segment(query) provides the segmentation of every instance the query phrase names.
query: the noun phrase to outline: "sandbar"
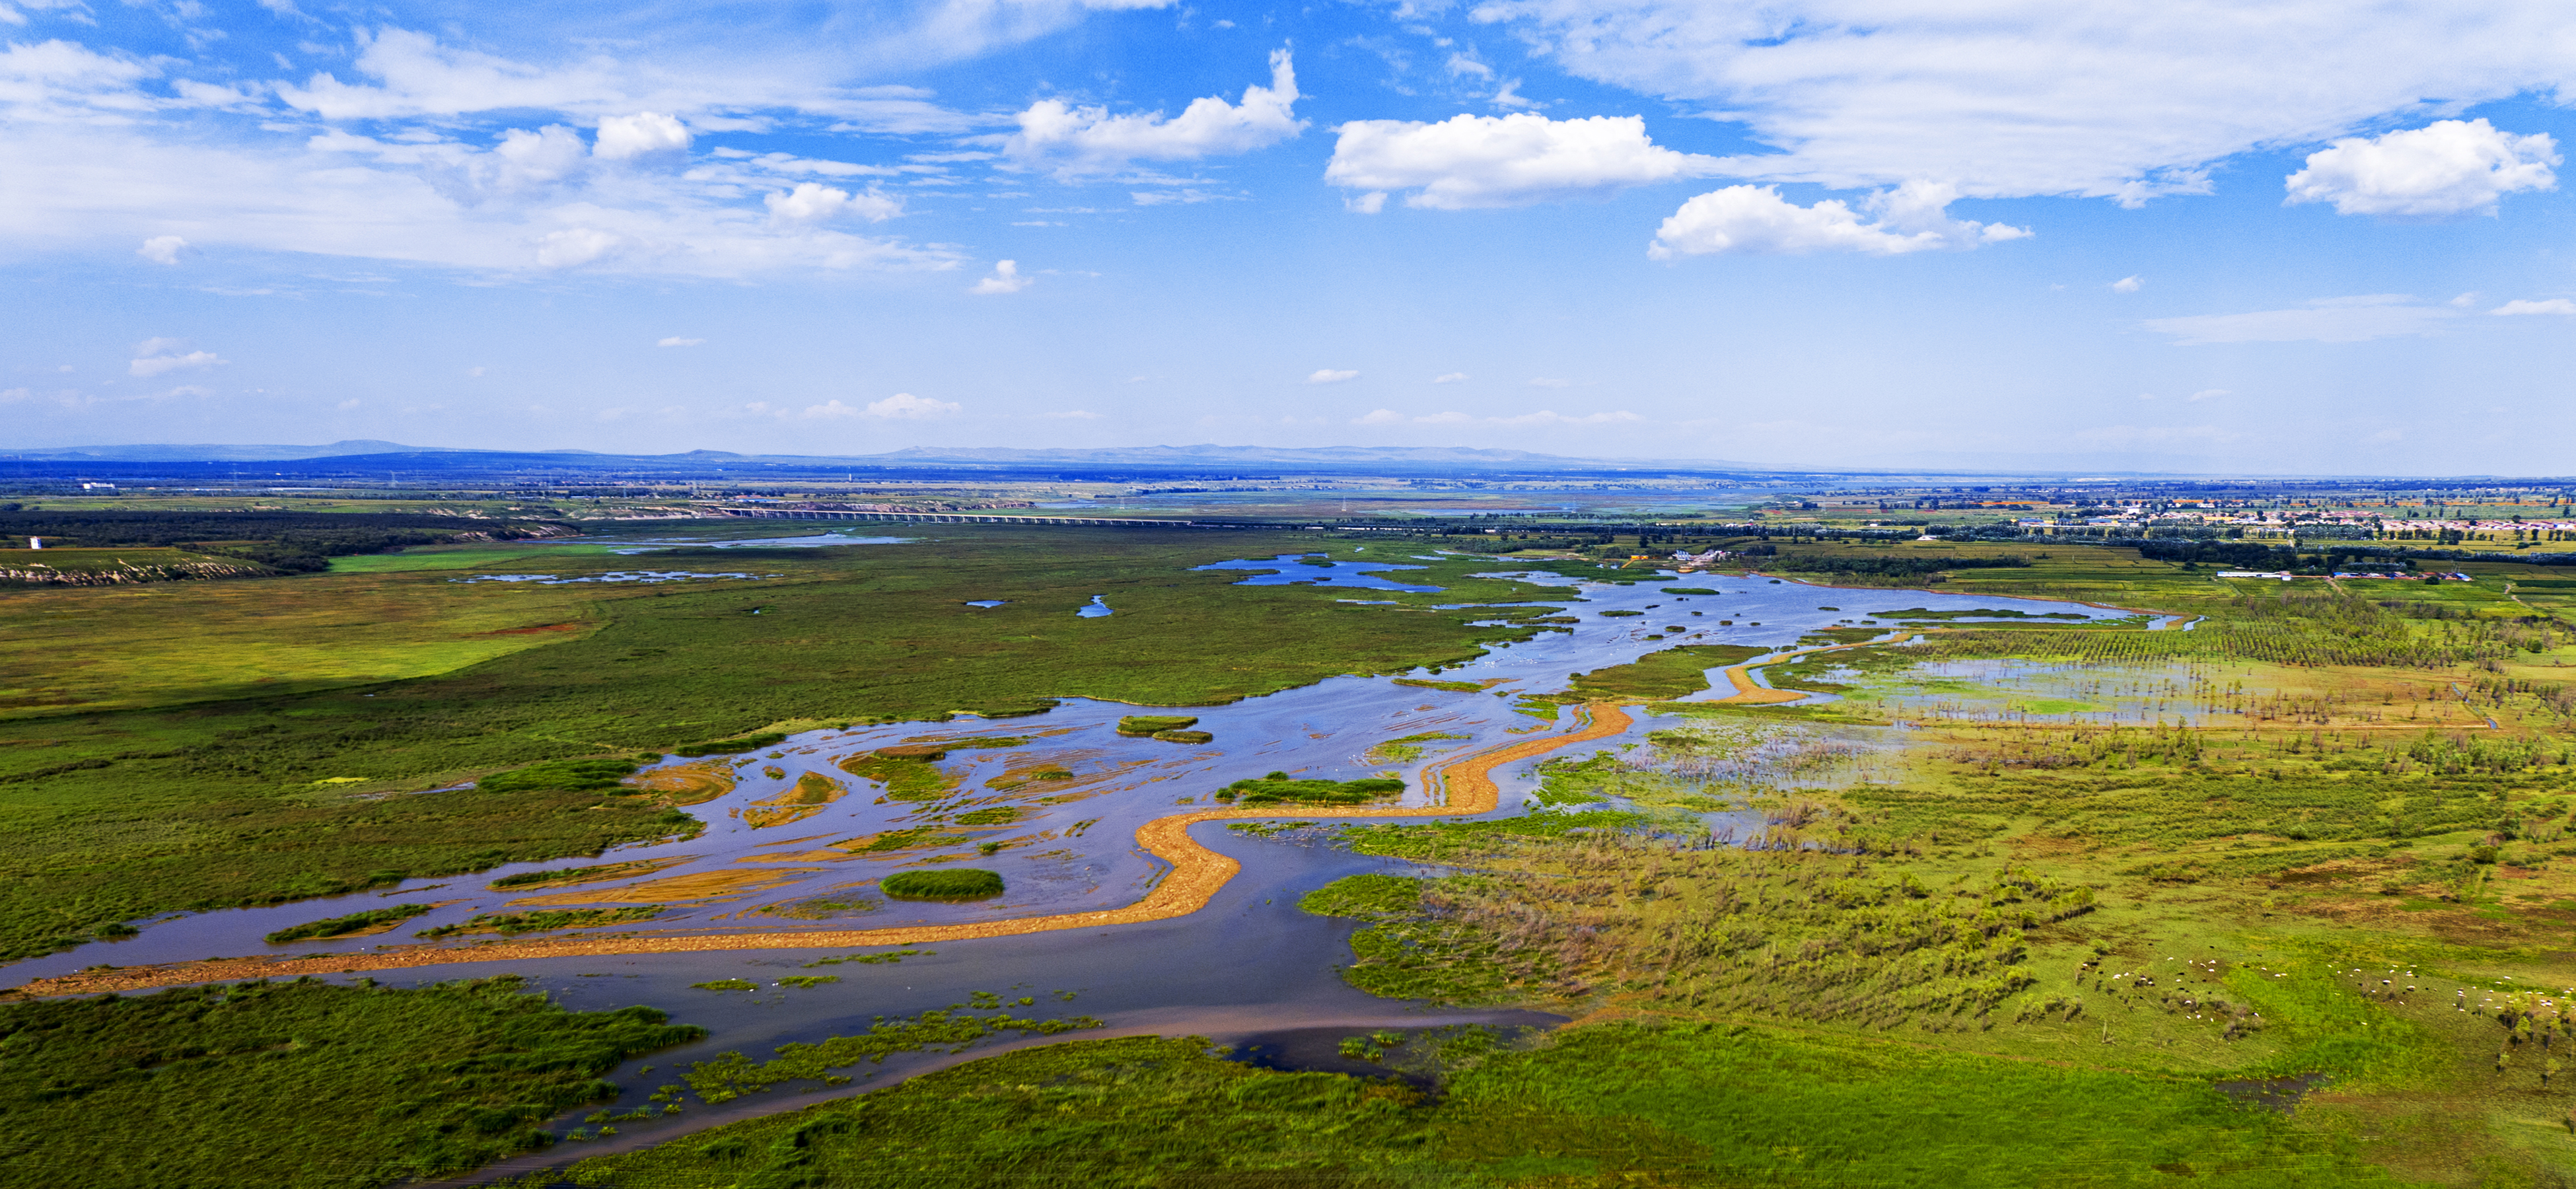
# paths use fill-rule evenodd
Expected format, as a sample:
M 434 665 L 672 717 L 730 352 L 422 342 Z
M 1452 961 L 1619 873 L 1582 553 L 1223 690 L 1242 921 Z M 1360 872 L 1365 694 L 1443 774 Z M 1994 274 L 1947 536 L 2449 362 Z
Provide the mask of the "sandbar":
M 1137 843 L 1173 868 L 1144 898 L 1123 908 L 970 923 L 842 931 L 803 931 L 669 936 L 571 937 L 458 946 L 411 946 L 394 952 L 285 958 L 235 958 L 91 971 L 31 981 L 0 998 L 106 993 L 193 983 L 345 973 L 496 960 L 730 950 L 913 945 L 1147 922 L 1186 916 L 1199 910 L 1241 869 L 1239 863 L 1196 842 L 1187 831 L 1202 822 L 1235 819 L 1467 816 L 1490 812 L 1498 806 L 1499 787 L 1490 775 L 1498 768 L 1572 745 L 1620 735 L 1633 723 L 1625 705 L 1593 702 L 1580 709 L 1585 721 L 1576 730 L 1512 743 L 1448 761 L 1432 770 L 1431 783 L 1443 802 L 1432 806 L 1211 808 L 1155 819 L 1137 830 Z

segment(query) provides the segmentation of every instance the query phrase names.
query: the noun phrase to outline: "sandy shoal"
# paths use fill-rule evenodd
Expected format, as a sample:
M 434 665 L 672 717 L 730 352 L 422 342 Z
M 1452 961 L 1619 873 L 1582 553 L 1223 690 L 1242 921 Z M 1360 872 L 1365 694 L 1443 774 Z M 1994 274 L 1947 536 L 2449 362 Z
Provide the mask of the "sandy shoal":
M 1620 735 L 1633 723 L 1625 706 L 1599 702 L 1582 708 L 1583 725 L 1569 732 L 1528 739 L 1451 760 L 1433 769 L 1431 785 L 1442 803 L 1423 807 L 1387 806 L 1286 809 L 1279 807 L 1210 808 L 1154 819 L 1137 830 L 1137 843 L 1173 868 L 1144 898 L 1123 908 L 972 923 L 861 930 L 540 939 L 459 946 L 412 946 L 394 952 L 285 958 L 237 958 L 89 971 L 32 981 L 7 994 L 7 998 L 108 993 L 193 983 L 399 969 L 445 964 L 543 958 L 732 950 L 912 945 L 1156 921 L 1186 916 L 1205 906 L 1240 870 L 1239 863 L 1200 844 L 1189 835 L 1190 827 L 1204 822 L 1237 819 L 1469 816 L 1493 811 L 1500 801 L 1494 770 L 1569 746 Z M 1740 693 L 1750 680 L 1737 678 Z
M 1764 661 L 1739 664 L 1722 670 L 1736 692 L 1727 697 L 1713 700 L 1711 704 L 1732 705 L 1766 705 L 1800 701 L 1812 696 L 1806 692 L 1775 689 L 1760 685 L 1752 677 L 1749 670 L 1787 663 L 1808 655 L 1869 646 L 1873 644 L 1901 644 L 1913 639 L 1916 633 L 1899 633 L 1888 639 L 1849 644 L 1834 644 L 1790 651 Z

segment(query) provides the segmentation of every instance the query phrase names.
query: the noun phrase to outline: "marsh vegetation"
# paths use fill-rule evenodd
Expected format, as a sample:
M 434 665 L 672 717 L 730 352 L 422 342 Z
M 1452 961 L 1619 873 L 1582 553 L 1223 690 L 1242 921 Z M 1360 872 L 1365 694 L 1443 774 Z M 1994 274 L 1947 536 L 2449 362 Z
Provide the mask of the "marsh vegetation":
M 1000 874 L 989 870 L 972 868 L 942 867 L 933 869 L 901 871 L 880 881 L 879 888 L 888 897 L 901 900 L 961 901 L 990 898 L 1005 892 L 1005 882 Z
M 132 996 L 0 1005 L 0 1114 L 9 1124 L 0 1144 L 0 1184 L 33 1187 L 78 1184 L 323 1187 L 383 1185 L 458 1170 L 553 1142 L 543 1125 L 552 1115 L 617 1093 L 598 1077 L 626 1058 L 704 1036 L 649 1007 L 571 1013 L 501 977 L 408 990 L 311 982 L 218 984 Z
M 14 792 L 0 857 L 0 957 L 24 957 L 79 943 L 111 924 L 171 911 L 275 903 L 514 863 L 594 855 L 613 845 L 687 833 L 694 822 L 668 801 L 699 801 L 721 789 L 602 780 L 639 754 L 734 755 L 778 742 L 777 723 L 924 720 L 1041 712 L 1063 695 L 1160 705 L 1221 704 L 1350 672 L 1396 672 L 1467 660 L 1486 642 L 1528 638 L 1532 630 L 1504 623 L 1543 607 L 1434 610 L 1429 601 L 1526 599 L 1522 587 L 1462 576 L 1471 559 L 1432 566 L 1446 594 L 1388 594 L 1401 608 L 1342 605 L 1325 589 L 1235 586 L 1233 574 L 1189 569 L 1263 548 L 1261 533 L 1217 538 L 1173 532 L 961 526 L 940 543 L 791 550 L 761 561 L 779 578 L 663 587 L 596 585 L 509 590 L 449 582 L 440 570 L 325 575 L 190 585 L 147 606 L 120 590 L 36 590 L 0 596 L 0 640 L 39 640 L 77 612 L 86 626 L 80 660 L 43 648 L 10 648 L 0 674 L 28 698 L 0 709 L 0 783 Z M 935 768 L 915 763 L 912 774 L 851 770 L 905 794 L 937 795 Z M 1065 625 L 1063 612 L 1105 589 L 1118 594 L 1120 615 Z M 546 561 L 557 572 L 581 574 L 628 561 L 574 553 Z M 961 606 L 959 590 L 1010 600 L 991 609 Z M 1304 543 L 1280 533 L 1274 552 Z M 876 631 L 839 630 L 863 617 Z
M 1963 610 L 1930 612 L 1915 594 L 1798 594 L 1846 620 L 1802 632 L 1846 644 L 1907 624 L 1921 643 L 1846 649 L 1771 668 L 1772 685 L 1838 694 L 1834 701 L 1764 708 L 1680 702 L 1753 647 L 1668 649 L 1496 701 L 1544 719 L 1587 699 L 1650 703 L 1644 732 L 1539 765 L 1533 813 L 1477 821 L 1340 828 L 1352 850 L 1437 868 L 1357 876 L 1312 892 L 1308 908 L 1357 920 L 1348 980 L 1383 995 L 1559 1008 L 1588 1020 L 1543 1039 L 1353 1035 L 1354 1058 L 1402 1068 L 1411 1082 L 1253 1069 L 1186 1039 L 1078 1040 L 969 1063 L 875 1093 L 577 1164 L 578 1184 L 1790 1183 L 2547 1183 L 2576 1162 L 2568 1132 L 2566 929 L 2576 926 L 2576 691 L 2555 670 L 2570 651 L 2554 587 L 2233 584 L 2127 548 L 1780 541 L 1789 569 L 1868 587 L 1939 579 Z M 1440 672 L 1490 642 L 1530 639 L 1554 608 L 1434 607 L 1529 594 L 1468 573 L 1522 562 L 1436 561 L 1393 608 L 1340 605 L 1312 588 L 1236 586 L 1173 564 L 1248 548 L 1144 533 L 1084 542 L 978 530 L 939 544 L 777 560 L 780 579 L 678 590 L 532 589 L 544 622 L 516 621 L 375 687 L 322 667 L 274 697 L 237 675 L 218 701 L 9 713 L 0 768 L 48 843 L 1 850 L 0 936 L 27 953 L 176 905 L 263 902 L 683 833 L 678 779 L 616 770 L 663 751 L 763 761 L 788 725 L 1035 713 L 1065 695 L 1154 707 L 1219 703 L 1342 672 Z M 890 1054 L 1071 1033 L 994 994 L 815 1044 L 691 1065 L 687 1083 L 705 1102 L 850 1080 Z M 876 854 L 969 840 L 1020 811 L 964 798 L 941 758 L 972 740 L 931 735 L 837 759 L 838 771 L 936 818 L 832 846 Z M 1353 804 L 1401 793 L 1401 780 L 1301 780 L 1279 771 L 1218 793 L 1235 804 Z M 2204 616 L 2191 631 L 2140 631 L 2147 617 L 1995 609 L 2026 595 Z M 610 925 L 641 906 L 478 916 L 493 931 Z M 2311 1078 L 2294 1115 L 2244 1108 L 2217 1087 Z M 846 995 L 801 974 L 712 982 L 750 997 Z M 1070 780 L 1091 764 L 1047 757 L 1010 770 L 988 789 Z M 1369 764 L 1415 764 L 1453 733 L 1416 731 L 1369 752 Z M 881 901 L 804 893 L 771 914 L 819 921 Z M 362 576 L 384 605 L 439 605 L 392 573 Z M 76 1147 L 111 1113 L 44 1115 Z M 524 1113 L 460 1156 L 531 1142 Z M 1538 568 L 1623 582 L 1671 580 L 1558 560 Z M 779 811 L 835 795 L 835 776 L 787 787 Z M 529 887 L 611 878 L 577 864 L 533 873 Z M 1135 737 L 1193 731 L 1189 716 L 1141 714 Z M 1411 677 L 1426 702 L 1486 685 Z M 1119 615 L 1062 623 L 1104 589 Z M 936 865 L 887 877 L 885 897 L 911 876 L 992 874 Z M 836 629 L 861 612 L 884 627 L 867 640 Z M 902 950 L 812 962 L 893 964 Z

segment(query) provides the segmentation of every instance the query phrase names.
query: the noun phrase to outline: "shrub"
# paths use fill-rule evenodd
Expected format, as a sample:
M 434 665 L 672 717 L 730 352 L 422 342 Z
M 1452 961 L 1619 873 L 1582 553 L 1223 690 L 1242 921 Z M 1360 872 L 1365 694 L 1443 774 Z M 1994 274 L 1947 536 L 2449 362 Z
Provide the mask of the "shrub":
M 946 869 L 901 872 L 887 878 L 880 885 L 882 891 L 891 898 L 907 900 L 959 901 L 987 898 L 1002 894 L 1006 886 L 1000 874 L 988 870 L 967 868 Z

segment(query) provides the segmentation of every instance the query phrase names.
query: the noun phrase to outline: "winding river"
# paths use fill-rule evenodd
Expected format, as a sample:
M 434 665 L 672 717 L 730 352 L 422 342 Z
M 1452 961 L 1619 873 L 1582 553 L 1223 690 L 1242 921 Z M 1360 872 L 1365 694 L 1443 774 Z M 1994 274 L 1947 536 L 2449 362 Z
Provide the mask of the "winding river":
M 1658 720 L 1617 706 L 1569 707 L 1552 721 L 1515 707 L 1518 695 L 1563 691 L 1568 677 L 1688 643 L 1756 645 L 1783 652 L 1810 630 L 1867 625 L 1879 608 L 1994 609 L 2120 619 L 2128 612 L 1980 595 L 1823 588 L 1761 576 L 1639 575 L 1632 586 L 1535 573 L 1512 575 L 1550 590 L 1575 622 L 1441 673 L 1339 678 L 1230 705 L 1171 711 L 1073 699 L 1040 716 L 811 731 L 752 754 L 662 761 L 641 776 L 706 797 L 689 810 L 708 825 L 698 837 L 615 849 L 598 862 L 648 863 L 623 880 L 493 890 L 494 879 L 583 861 L 516 865 L 326 900 L 141 921 L 141 935 L 10 965 L 4 981 L 37 994 L 89 993 L 241 977 L 373 977 L 400 985 L 514 972 L 575 1010 L 650 1004 L 711 1030 L 706 1041 L 636 1059 L 606 1076 L 627 1089 L 611 1109 L 629 1110 L 691 1061 L 865 1031 L 873 1020 L 958 1004 L 971 991 L 1073 994 L 1048 1006 L 1101 1019 L 1106 1028 L 1066 1035 L 1191 1034 L 1254 1045 L 1310 1029 L 1545 1023 L 1529 1013 L 1448 1011 L 1364 996 L 1337 977 L 1354 923 L 1299 913 L 1296 897 L 1342 875 L 1407 865 L 1228 830 L 1228 821 L 1522 813 L 1539 756 L 1574 744 L 1636 742 Z M 1228 782 L 1274 772 L 1339 781 L 1393 771 L 1408 780 L 1397 803 L 1286 812 L 1214 801 Z M 484 1170 L 478 1180 L 811 1102 L 817 1095 L 774 1091 L 621 1127 L 621 1134 Z M 422 944 L 410 936 L 498 913 L 656 906 L 660 915 L 600 928 Z M 1001 872 L 1009 891 L 993 900 L 954 904 L 889 900 L 875 885 L 892 872 L 952 862 Z M 435 904 L 392 934 L 270 945 L 262 935 L 291 925 L 394 903 Z M 1404 588 L 1402 568 L 1308 567 L 1292 558 L 1227 563 L 1265 585 L 1298 580 L 1365 591 Z M 819 958 L 898 946 L 922 951 L 892 963 L 831 965 L 840 982 L 807 988 L 775 985 Z M 844 1094 L 1013 1046 L 992 1041 L 963 1055 L 898 1055 Z M 1187 713 L 1208 742 L 1121 735 L 1117 720 L 1138 713 Z M 897 789 L 869 754 L 885 746 L 929 747 L 946 753 Z M 1711 698 L 1788 701 L 1738 668 L 1711 671 Z M 712 992 L 689 985 L 733 977 L 761 984 L 758 992 Z

